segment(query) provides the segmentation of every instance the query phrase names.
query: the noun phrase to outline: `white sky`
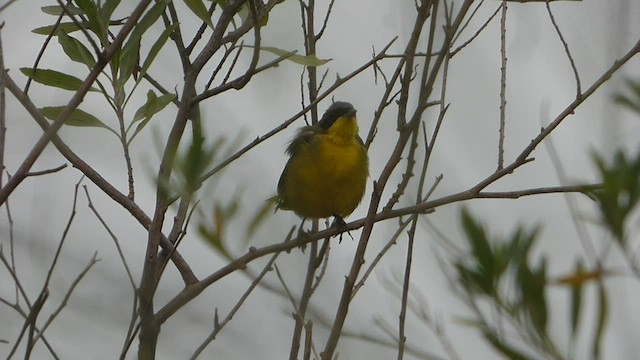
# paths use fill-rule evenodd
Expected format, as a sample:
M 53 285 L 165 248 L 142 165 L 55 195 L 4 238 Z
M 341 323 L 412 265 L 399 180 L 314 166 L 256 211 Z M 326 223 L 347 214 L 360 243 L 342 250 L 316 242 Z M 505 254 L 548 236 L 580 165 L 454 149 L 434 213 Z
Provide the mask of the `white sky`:
M 78 287 L 69 304 L 47 334 L 61 359 L 114 359 L 120 352 L 131 310 L 132 293 L 113 243 L 86 206 L 86 197 L 81 190 L 76 217 L 51 286 L 51 295 L 42 313 L 47 314 L 57 306 L 71 280 L 97 251 L 101 260 Z M 466 189 L 496 169 L 500 63 L 498 21 L 494 23 L 451 62 L 447 96 L 451 106 L 433 157 L 429 178 L 444 174 L 433 198 Z M 575 97 L 575 84 L 569 64 L 543 4 L 512 4 L 508 14 L 508 90 L 506 161 L 512 160 L 529 141 Z M 17 267 L 31 297 L 35 298 L 70 213 L 73 187 L 82 174 L 69 167 L 58 174 L 26 180 L 10 198 L 16 246 Z M 576 62 L 584 90 L 640 38 L 640 2 L 633 0 L 583 0 L 552 3 L 552 9 Z M 300 65 L 287 63 L 255 77 L 249 87 L 205 102 L 202 109 L 210 142 L 222 137 L 243 146 L 300 110 Z M 413 23 L 413 1 L 337 1 L 326 33 L 318 47 L 318 57 L 334 59 L 327 65 L 329 83 L 370 59 L 373 46 L 378 51 L 395 36 L 400 36 L 390 52 L 401 53 Z M 588 150 L 595 148 L 610 152 L 619 147 L 637 151 L 640 122 L 611 105 L 611 95 L 621 88 L 621 74 L 638 78 L 640 63 L 636 58 L 562 124 L 552 136 L 569 180 L 595 181 Z M 229 246 L 238 256 L 244 252 L 244 224 L 253 214 L 253 209 L 273 194 L 285 159 L 284 149 L 301 120 L 247 154 L 243 161 L 232 165 L 200 192 L 202 212 L 209 214 L 216 200 L 225 203 L 238 194 L 242 213 L 229 227 Z M 543 196 L 529 199 L 473 201 L 467 205 L 497 234 L 506 234 L 520 222 L 545 226 L 535 252 L 548 254 L 550 274 L 558 276 L 570 271 L 581 248 L 565 202 L 561 196 Z M 259 288 L 201 357 L 221 359 L 282 359 L 288 354 L 293 324 L 289 302 Z M 445 252 L 431 232 L 424 230 L 415 250 L 420 261 L 414 262 L 412 291 L 422 293 L 436 319 L 445 323 L 450 340 L 463 359 L 488 359 L 495 358 L 474 331 L 455 320 L 469 314 L 451 292 L 437 260 Z M 158 359 L 186 359 L 212 328 L 215 307 L 223 318 L 250 283 L 238 272 L 215 284 L 166 323 L 160 336 Z M 396 324 L 400 302 L 382 284 L 395 277 L 404 269 L 405 237 L 385 258 L 351 308 L 345 329 L 388 339 L 373 318 Z M 5 66 L 21 85 L 25 80 L 18 68 L 32 65 L 44 38 L 29 31 L 54 20 L 37 9 L 52 1 L 19 0 L 1 14 Z M 628 359 L 640 352 L 635 336 L 640 317 L 637 310 L 637 284 L 630 280 L 614 280 L 607 289 L 620 295 L 610 298 L 610 324 L 603 359 Z M 60 133 L 70 146 L 123 192 L 126 187 L 125 169 L 118 140 L 101 129 L 65 128 Z M 175 109 L 162 112 L 133 146 L 138 204 L 151 215 L 155 193 L 152 187 L 161 146 Z M 146 237 L 140 227 L 85 178 L 91 197 L 118 237 L 138 282 Z M 41 131 L 8 93 L 6 167 L 14 172 Z M 348 239 L 332 247 L 330 267 L 311 305 L 331 317 L 357 242 Z M 302 51 L 297 2 L 287 1 L 272 13 L 263 34 L 263 45 Z M 375 85 L 372 72 L 368 70 L 334 93 L 335 98 L 352 102 L 357 110 L 362 135 L 366 135 L 383 88 Z M 537 160 L 496 184 L 491 190 L 510 190 L 559 185 L 544 145 L 533 153 Z M 198 238 L 195 226 L 180 248 L 198 276 L 205 277 L 226 262 Z M 279 212 L 270 218 L 250 243 L 255 247 L 279 242 L 299 219 L 292 213 Z M 396 350 L 344 337 L 339 346 L 340 359 L 394 359 Z M 394 119 L 388 114 L 370 151 L 372 179 L 377 178 L 395 140 Z M 558 289 L 548 294 L 553 316 L 551 334 L 566 344 L 568 293 Z M 181 75 L 170 43 L 151 73 L 170 89 L 180 88 Z M 408 345 L 445 357 L 433 333 L 415 318 L 408 321 Z M 300 289 L 307 257 L 297 251 L 281 255 L 278 263 L 291 289 Z M 453 241 L 462 245 L 456 206 L 448 206 L 427 217 Z M 34 84 L 30 93 L 38 106 L 62 105 L 72 94 Z M 83 69 L 65 59 L 56 43 L 45 54 L 42 67 L 83 75 Z M 23 320 L 3 304 L 0 309 L 0 338 L 13 342 Z M 395 222 L 377 224 L 368 253 L 371 260 L 393 232 Z M 109 109 L 94 94 L 80 106 L 115 127 L 116 121 Z M 182 284 L 172 268 L 158 290 L 158 304 L 171 298 Z M 33 169 L 47 169 L 66 162 L 52 146 L 40 158 Z M 13 291 L 6 270 L 0 271 L 0 295 L 11 300 Z M 9 250 L 7 219 L 0 219 L 0 243 L 4 252 Z M 578 197 L 582 217 L 591 222 L 592 203 Z M 482 7 L 477 19 L 485 19 L 500 3 L 492 0 Z M 322 347 L 327 332 L 318 324 L 314 329 L 318 348 Z M 371 188 L 370 184 L 364 202 L 349 219 L 363 217 Z M 482 22 L 473 21 L 462 38 L 468 38 Z M 594 239 L 604 248 L 603 234 L 591 227 Z M 123 1 L 119 12 L 124 15 L 136 3 Z M 0 356 L 6 356 L 12 344 L 0 344 Z M 274 271 L 267 276 L 267 282 L 279 286 Z M 40 345 L 34 358 L 49 358 Z M 587 349 L 588 336 L 582 336 L 580 345 Z M 321 113 L 330 103 L 324 100 L 318 109 Z M 183 23 L 183 31 L 188 32 L 191 24 Z

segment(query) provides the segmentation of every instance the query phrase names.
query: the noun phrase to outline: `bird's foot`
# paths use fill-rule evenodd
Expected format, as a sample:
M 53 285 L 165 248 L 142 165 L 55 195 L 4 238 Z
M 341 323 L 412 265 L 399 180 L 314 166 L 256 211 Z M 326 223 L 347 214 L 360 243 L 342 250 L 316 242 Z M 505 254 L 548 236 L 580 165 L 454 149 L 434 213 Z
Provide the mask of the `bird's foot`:
M 353 237 L 347 229 L 346 223 L 343 218 L 338 215 L 334 215 L 334 220 L 332 224 L 332 228 L 333 227 L 340 231 L 339 236 L 339 243 L 341 243 L 343 234 L 344 234 L 345 230 L 346 232 L 353 241 L 354 239 Z
M 308 233 L 305 231 L 303 226 L 306 219 L 303 219 L 298 229 L 297 237 L 296 239 L 299 243 L 298 247 L 304 254 L 306 247 L 306 240 L 308 237 Z

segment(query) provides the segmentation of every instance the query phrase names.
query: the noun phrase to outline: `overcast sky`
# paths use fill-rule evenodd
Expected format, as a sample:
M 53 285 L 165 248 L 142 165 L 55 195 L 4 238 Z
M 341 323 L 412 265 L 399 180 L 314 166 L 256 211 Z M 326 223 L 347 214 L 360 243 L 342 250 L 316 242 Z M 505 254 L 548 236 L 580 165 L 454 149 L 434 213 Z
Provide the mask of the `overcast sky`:
M 100 259 L 77 289 L 68 306 L 46 335 L 62 359 L 113 359 L 120 353 L 132 307 L 132 292 L 113 242 L 91 213 L 82 190 L 73 224 L 43 313 L 48 314 L 57 306 L 73 276 L 82 270 L 96 250 Z M 499 21 L 495 21 L 451 63 L 447 97 L 451 105 L 434 153 L 429 177 L 445 176 L 432 196 L 439 197 L 470 187 L 496 168 L 499 109 L 500 47 Z M 575 98 L 575 78 L 543 4 L 510 4 L 507 16 L 508 83 L 506 162 L 512 160 L 534 136 Z M 71 212 L 74 187 L 82 175 L 71 166 L 60 173 L 24 181 L 10 199 L 18 272 L 34 300 Z M 300 110 L 300 65 L 288 62 L 255 77 L 247 88 L 204 102 L 202 110 L 209 141 L 224 138 L 231 149 L 243 146 L 276 126 Z M 332 59 L 321 71 L 328 69 L 328 81 L 353 71 L 396 36 L 400 36 L 389 52 L 402 53 L 414 20 L 413 1 L 386 0 L 358 1 L 337 0 L 326 32 L 317 49 L 319 58 Z M 640 3 L 636 0 L 554 1 L 552 10 L 574 57 L 584 89 L 640 39 Z M 636 57 L 557 129 L 552 138 L 569 181 L 595 182 L 589 151 L 597 148 L 609 155 L 617 148 L 639 151 L 640 121 L 611 105 L 611 95 L 621 89 L 623 75 L 639 78 L 640 62 Z M 241 212 L 229 227 L 228 239 L 241 239 L 254 209 L 273 194 L 286 159 L 283 149 L 302 123 L 302 119 L 247 154 L 243 161 L 230 166 L 200 191 L 202 214 L 193 223 L 204 221 L 217 201 L 225 203 L 238 196 Z M 221 359 L 283 359 L 288 354 L 293 323 L 288 300 L 259 288 L 201 357 Z M 521 222 L 545 226 L 535 254 L 548 253 L 551 274 L 558 275 L 572 270 L 574 257 L 582 251 L 565 202 L 561 195 L 527 199 L 476 201 L 466 204 L 498 234 L 505 234 Z M 445 251 L 425 225 L 415 250 L 421 260 L 414 264 L 413 289 L 425 298 L 431 312 L 444 323 L 451 341 L 463 359 L 490 359 L 494 357 L 475 331 L 455 321 L 469 314 L 451 292 L 436 258 Z M 214 308 L 224 317 L 251 282 L 239 272 L 214 285 L 165 324 L 160 337 L 158 359 L 187 359 L 212 328 Z M 399 302 L 383 284 L 402 273 L 406 243 L 404 238 L 384 259 L 350 310 L 345 330 L 388 339 L 374 319 L 382 319 L 393 326 L 397 321 Z M 29 31 L 55 20 L 38 9 L 54 1 L 19 0 L 0 14 L 5 66 L 20 85 L 27 79 L 17 69 L 32 65 L 45 38 Z M 611 299 L 611 324 L 605 348 L 607 359 L 631 358 L 640 352 L 640 344 L 634 340 L 640 320 L 637 304 L 637 284 L 620 281 L 611 283 L 610 291 L 622 294 Z M 63 128 L 60 133 L 70 146 L 120 189 L 126 189 L 125 167 L 117 139 L 101 129 Z M 167 108 L 132 146 L 137 185 L 136 201 L 151 215 L 155 199 L 153 183 L 161 148 L 175 110 Z M 85 179 L 90 195 L 119 238 L 135 280 L 139 281 L 146 237 L 138 223 Z M 11 95 L 7 93 L 7 121 L 6 168 L 13 172 L 42 132 Z M 357 243 L 347 239 L 333 246 L 329 271 L 311 306 L 331 318 Z M 262 39 L 263 45 L 302 52 L 298 3 L 289 0 L 272 11 Z M 349 101 L 357 108 L 362 137 L 366 134 L 384 88 L 375 85 L 372 71 L 364 72 L 334 93 L 335 99 Z M 534 152 L 536 160 L 490 189 L 512 190 L 560 184 L 544 145 Z M 180 248 L 200 277 L 215 271 L 226 262 L 198 238 L 195 226 Z M 339 350 L 341 359 L 395 359 L 395 349 L 343 337 Z M 293 213 L 278 212 L 267 220 L 250 245 L 261 246 L 281 241 L 290 227 L 300 223 Z M 377 178 L 395 140 L 395 120 L 389 115 L 382 123 L 379 135 L 370 152 L 372 178 Z M 180 89 L 182 77 L 171 44 L 150 72 L 170 89 Z M 433 334 L 418 320 L 410 320 L 407 342 L 412 348 L 446 356 Z M 277 264 L 294 290 L 300 289 L 307 257 L 298 250 L 282 255 Z M 0 356 L 6 356 L 24 321 L 11 309 L 0 304 L 0 338 L 11 343 L 0 343 Z M 457 206 L 447 206 L 427 218 L 461 246 Z M 568 293 L 558 290 L 549 295 L 554 314 L 552 334 L 566 338 Z M 39 107 L 65 104 L 72 94 L 33 84 L 30 94 Z M 56 43 L 44 55 L 41 66 L 83 76 L 83 69 L 65 59 Z M 158 289 L 159 304 L 169 299 L 182 287 L 177 273 L 171 268 Z M 108 107 L 94 95 L 80 106 L 115 127 L 117 123 Z M 396 225 L 379 223 L 371 242 L 371 259 L 386 242 Z M 469 38 L 500 3 L 491 0 L 483 6 L 462 37 Z M 67 163 L 51 146 L 35 164 L 35 171 Z M 11 300 L 14 289 L 5 270 L 0 271 L 0 295 Z M 0 243 L 4 252 L 9 250 L 7 221 L 4 207 L 0 224 Z M 578 197 L 582 218 L 591 221 L 593 203 Z M 237 256 L 247 250 L 244 241 L 231 241 L 230 248 Z M 119 12 L 126 15 L 136 2 L 123 0 Z M 367 210 L 362 204 L 350 218 L 361 218 Z M 280 286 L 274 272 L 266 276 L 267 283 Z M 40 345 L 34 358 L 50 358 Z M 318 324 L 314 329 L 321 340 L 327 331 Z M 318 108 L 322 112 L 331 102 L 325 99 Z M 182 23 L 183 29 L 192 29 L 196 24 Z M 592 228 L 595 238 L 604 236 Z M 365 204 L 372 190 L 369 183 Z M 144 102 L 144 91 L 137 98 Z

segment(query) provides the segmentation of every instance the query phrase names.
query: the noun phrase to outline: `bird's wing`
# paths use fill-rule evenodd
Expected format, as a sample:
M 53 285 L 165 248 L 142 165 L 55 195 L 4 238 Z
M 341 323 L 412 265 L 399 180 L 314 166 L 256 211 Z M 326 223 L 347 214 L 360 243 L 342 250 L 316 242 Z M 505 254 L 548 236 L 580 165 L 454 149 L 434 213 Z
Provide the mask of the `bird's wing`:
M 291 142 L 287 148 L 286 152 L 291 156 L 293 156 L 298 153 L 301 147 L 307 145 L 312 141 L 314 136 L 318 134 L 327 132 L 317 126 L 305 126 L 299 130 L 296 136 Z

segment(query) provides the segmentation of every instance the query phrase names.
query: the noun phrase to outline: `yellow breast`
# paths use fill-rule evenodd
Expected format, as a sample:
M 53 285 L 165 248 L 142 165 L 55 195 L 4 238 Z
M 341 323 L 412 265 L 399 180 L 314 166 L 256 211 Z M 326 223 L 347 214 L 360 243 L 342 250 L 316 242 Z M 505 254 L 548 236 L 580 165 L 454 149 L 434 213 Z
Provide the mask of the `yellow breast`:
M 297 154 L 290 159 L 285 172 L 285 187 L 281 195 L 287 207 L 303 217 L 316 218 L 324 218 L 336 215 L 344 217 L 352 213 L 363 197 L 368 175 L 368 160 L 366 149 L 357 137 L 357 125 L 354 118 L 340 119 L 341 123 L 334 124 L 326 134 L 317 134 L 312 141 L 300 148 Z

